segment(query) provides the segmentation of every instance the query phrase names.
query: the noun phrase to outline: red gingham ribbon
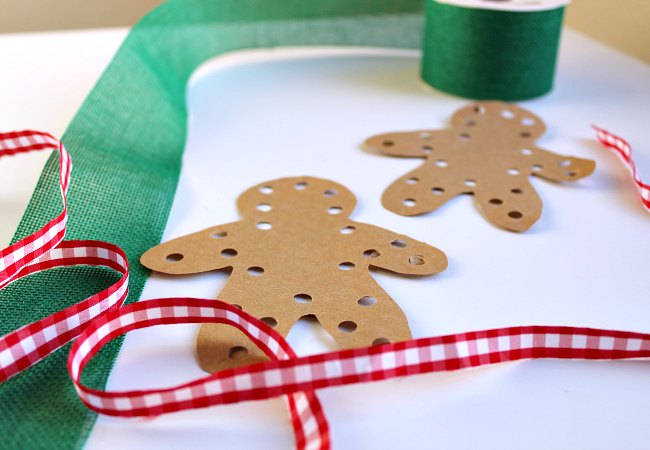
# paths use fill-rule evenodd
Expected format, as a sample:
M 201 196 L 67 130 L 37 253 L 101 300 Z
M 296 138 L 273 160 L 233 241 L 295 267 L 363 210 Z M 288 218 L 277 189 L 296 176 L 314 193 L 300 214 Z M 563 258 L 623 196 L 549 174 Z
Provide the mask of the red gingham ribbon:
M 250 400 L 261 399 L 283 395 L 282 373 L 276 374 L 277 386 L 269 386 L 248 367 L 242 367 L 202 378 L 193 382 L 170 388 L 154 390 L 110 393 L 87 388 L 80 381 L 84 367 L 103 346 L 117 337 L 130 331 L 158 325 L 207 322 L 228 324 L 240 329 L 276 364 L 300 360 L 283 337 L 263 322 L 229 304 L 216 300 L 185 298 L 166 298 L 138 302 L 103 314 L 89 325 L 74 343 L 68 358 L 68 369 L 78 394 L 84 404 L 95 411 L 105 414 L 124 417 L 145 416 L 156 416 L 166 413 Z M 297 449 L 330 449 L 328 424 L 321 406 L 313 391 L 313 386 L 287 391 Z M 285 376 L 284 382 L 292 379 Z
M 557 326 L 534 326 L 503 328 L 426 338 L 302 357 L 293 355 L 284 339 L 263 323 L 227 303 L 213 300 L 186 298 L 170 298 L 144 301 L 108 312 L 91 323 L 72 346 L 68 361 L 68 368 L 80 398 L 89 408 L 104 414 L 124 417 L 147 416 L 249 400 L 259 400 L 329 387 L 381 380 L 417 374 L 450 371 L 504 362 L 536 358 L 608 360 L 650 357 L 650 334 Z M 102 347 L 113 339 L 130 331 L 165 324 L 201 322 L 223 323 L 237 327 L 270 356 L 272 361 L 226 370 L 180 385 L 162 389 L 110 392 L 89 389 L 80 383 L 81 374 L 86 364 Z
M 298 449 L 330 449 L 329 425 L 314 391 L 320 388 L 380 380 L 416 374 L 457 370 L 509 361 L 536 358 L 606 360 L 650 357 L 650 334 L 582 328 L 534 326 L 505 328 L 448 335 L 302 357 L 296 355 L 284 338 L 263 322 L 228 304 L 217 300 L 178 298 L 148 300 L 122 307 L 128 288 L 128 266 L 125 254 L 117 246 L 97 241 L 63 241 L 66 220 L 65 195 L 69 181 L 70 159 L 62 144 L 49 134 L 26 131 L 0 134 L 0 156 L 34 150 L 57 149 L 60 155 L 60 181 L 64 205 L 62 214 L 37 232 L 1 252 L 0 288 L 17 279 L 48 268 L 75 265 L 109 266 L 123 275 L 116 284 L 71 307 L 0 338 L 0 383 L 26 369 L 78 335 L 68 357 L 68 369 L 77 392 L 83 403 L 99 413 L 125 417 L 158 415 L 170 412 L 287 395 Z M 132 330 L 167 324 L 205 322 L 228 324 L 242 330 L 272 361 L 224 371 L 177 386 L 161 389 L 113 392 L 90 389 L 81 384 L 80 378 L 86 364 L 108 342 Z M 648 208 L 648 186 L 642 183 L 631 160 L 629 143 L 597 128 L 602 143 L 617 151 L 632 172 Z
M 632 175 L 641 197 L 641 201 L 644 207 L 650 212 L 650 186 L 642 181 L 631 156 L 631 146 L 626 140 L 598 127 L 593 126 L 596 132 L 598 140 L 609 149 L 613 151 L 621 160 Z
M 30 367 L 79 335 L 91 320 L 106 312 L 122 306 L 128 295 L 128 258 L 118 246 L 98 241 L 63 241 L 67 218 L 66 195 L 70 180 L 71 158 L 62 143 L 47 133 L 27 131 L 0 134 L 0 157 L 39 150 L 57 150 L 59 154 L 60 184 L 63 203 L 63 210 L 57 218 L 49 222 L 41 229 L 0 252 L 0 289 L 14 281 L 34 273 L 57 267 L 80 265 L 108 267 L 122 274 L 120 280 L 106 289 L 82 301 L 43 319 L 27 325 L 0 338 L 0 384 Z M 322 408 L 315 392 L 293 393 L 287 398 L 298 449 L 329 449 L 329 427 Z M 248 316 L 249 327 L 265 329 L 255 336 L 266 336 L 264 341 L 255 340 L 269 357 L 276 359 L 296 358 L 295 353 L 283 339 L 259 320 Z M 173 301 L 172 312 L 182 307 L 182 302 Z M 161 323 L 167 323 L 174 316 L 169 316 Z
M 78 265 L 108 267 L 122 274 L 121 280 L 102 291 L 82 301 L 43 319 L 24 326 L 0 338 L 0 383 L 30 367 L 76 337 L 93 318 L 112 308 L 121 306 L 127 297 L 128 291 L 128 263 L 125 255 L 117 246 L 99 241 L 66 241 L 37 260 L 24 267 L 20 273 L 20 277 L 57 267 L 66 267 Z
M 38 259 L 58 245 L 63 239 L 65 233 L 67 217 L 66 195 L 69 184 L 71 165 L 71 160 L 69 155 L 62 143 L 48 133 L 27 130 L 18 132 L 0 133 L 0 157 L 5 156 L 39 150 L 57 150 L 59 154 L 60 177 L 59 181 L 63 203 L 63 209 L 59 216 L 47 223 L 44 227 L 33 234 L 0 251 L 0 289 L 10 283 L 25 266 Z
M 78 241 L 62 242 L 66 229 L 67 214 L 66 195 L 70 179 L 71 159 L 63 144 L 49 134 L 35 131 L 23 131 L 11 133 L 0 133 L 0 157 L 39 150 L 57 150 L 59 154 L 60 185 L 63 204 L 63 211 L 41 229 L 0 252 L 0 289 L 20 278 L 56 267 L 83 265 L 107 267 L 123 274 L 119 281 L 105 290 L 48 317 L 25 326 L 0 338 L 0 383 L 8 379 L 36 363 L 77 336 L 89 321 L 108 309 L 122 304 L 127 297 L 128 285 L 128 262 L 122 250 L 111 244 L 95 241 Z

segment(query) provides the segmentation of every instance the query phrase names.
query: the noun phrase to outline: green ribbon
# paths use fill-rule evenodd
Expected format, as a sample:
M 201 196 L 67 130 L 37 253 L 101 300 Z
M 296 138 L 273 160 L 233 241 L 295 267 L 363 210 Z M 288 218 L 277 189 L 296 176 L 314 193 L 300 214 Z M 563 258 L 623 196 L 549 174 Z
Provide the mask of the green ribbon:
M 508 101 L 525 100 L 543 95 L 552 90 L 564 7 L 542 11 L 526 12 L 513 12 L 500 10 L 476 9 L 440 3 L 435 0 L 426 0 L 426 24 L 422 68 L 422 78 L 434 88 L 459 96 L 477 99 L 498 99 Z
M 423 23 L 421 0 L 172 0 L 160 6 L 134 27 L 108 67 L 72 121 L 62 139 L 72 155 L 74 165 L 69 196 L 68 239 L 100 239 L 117 244 L 126 251 L 131 265 L 130 290 L 132 302 L 140 297 L 147 275 L 138 261 L 143 252 L 160 241 L 171 207 L 179 175 L 187 128 L 186 83 L 195 68 L 208 59 L 227 52 L 250 48 L 294 45 L 342 45 L 420 48 Z M 0 385 L 0 447 L 7 449 L 41 448 L 65 449 L 82 447 L 96 417 L 77 398 L 65 369 L 69 344 L 24 373 Z M 116 281 L 116 275 L 97 269 L 69 268 L 31 276 L 0 291 L 0 334 L 4 334 L 79 301 Z M 48 161 L 14 239 L 29 235 L 61 210 L 58 190 L 58 161 L 54 157 Z M 85 384 L 102 388 L 119 350 L 119 340 L 105 348 L 84 373 Z

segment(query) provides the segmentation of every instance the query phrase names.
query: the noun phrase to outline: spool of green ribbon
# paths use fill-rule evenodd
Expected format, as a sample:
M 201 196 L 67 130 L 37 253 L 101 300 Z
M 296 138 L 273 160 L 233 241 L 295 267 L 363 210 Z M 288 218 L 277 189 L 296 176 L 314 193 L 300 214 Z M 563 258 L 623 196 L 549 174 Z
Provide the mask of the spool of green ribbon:
M 567 0 L 426 0 L 426 27 L 424 35 L 422 78 L 436 89 L 459 96 L 477 99 L 495 99 L 514 101 L 538 97 L 552 90 L 564 10 Z

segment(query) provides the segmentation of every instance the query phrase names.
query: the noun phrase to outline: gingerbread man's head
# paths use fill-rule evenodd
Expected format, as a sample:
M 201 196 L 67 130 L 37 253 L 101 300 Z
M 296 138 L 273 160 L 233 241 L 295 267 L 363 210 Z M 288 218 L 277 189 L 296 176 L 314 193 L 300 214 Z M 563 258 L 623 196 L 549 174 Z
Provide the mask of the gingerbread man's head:
M 478 139 L 485 139 L 492 143 L 496 139 L 512 139 L 525 145 L 533 143 L 545 133 L 546 127 L 543 121 L 535 114 L 516 105 L 499 102 L 481 102 L 461 108 L 452 115 L 451 122 L 452 129 L 456 130 L 460 134 L 465 133 Z
M 288 226 L 297 221 L 301 223 L 316 218 L 317 223 L 327 219 L 344 218 L 350 216 L 356 205 L 356 199 L 353 193 L 344 186 L 333 181 L 309 177 L 298 177 L 270 181 L 248 189 L 238 197 L 237 206 L 241 216 L 247 220 L 265 222 L 272 226 L 274 222 L 280 221 L 279 225 Z

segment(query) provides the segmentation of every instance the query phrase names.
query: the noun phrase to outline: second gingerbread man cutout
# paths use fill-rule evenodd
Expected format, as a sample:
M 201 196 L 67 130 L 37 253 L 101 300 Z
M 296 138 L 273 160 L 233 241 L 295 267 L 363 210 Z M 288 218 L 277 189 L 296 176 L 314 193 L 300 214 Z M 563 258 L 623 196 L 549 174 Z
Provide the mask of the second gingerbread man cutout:
M 297 319 L 306 316 L 314 316 L 342 348 L 358 347 L 411 339 L 407 318 L 399 307 L 371 276 L 368 269 L 374 267 L 408 275 L 427 275 L 443 271 L 447 265 L 446 255 L 435 247 L 372 225 L 355 222 L 348 218 L 357 203 L 354 195 L 345 187 L 332 181 L 308 177 L 280 179 L 258 185 L 244 192 L 238 199 L 238 208 L 244 218 L 240 221 L 211 228 L 158 245 L 145 253 L 141 259 L 143 265 L 156 271 L 171 274 L 187 274 L 232 268 L 232 273 L 227 284 L 218 297 L 261 319 L 285 337 Z M 198 361 L 203 369 L 210 372 L 262 360 L 265 356 L 237 329 L 217 324 L 205 324 L 201 328 L 197 342 Z
M 525 109 L 501 102 L 494 101 L 478 103 L 462 108 L 453 115 L 451 129 L 390 133 L 368 138 L 366 144 L 386 155 L 427 159 L 423 165 L 400 178 L 387 188 L 382 197 L 382 204 L 390 211 L 407 216 L 419 215 L 433 211 L 458 194 L 472 194 L 483 213 L 490 222 L 513 231 L 526 231 L 541 217 L 542 202 L 527 177 L 533 175 L 554 181 L 576 181 L 591 174 L 595 167 L 595 161 L 559 155 L 539 147 L 535 142 L 545 132 L 545 126 L 541 119 Z

